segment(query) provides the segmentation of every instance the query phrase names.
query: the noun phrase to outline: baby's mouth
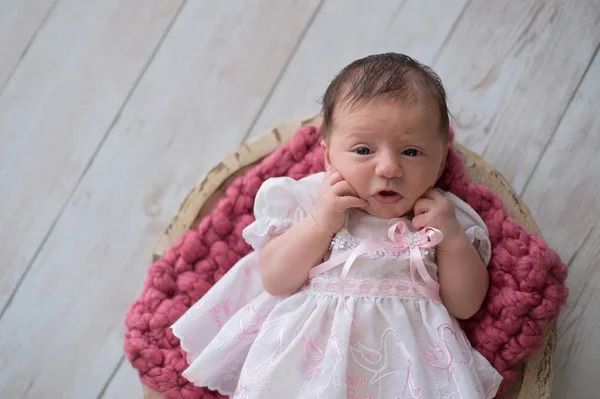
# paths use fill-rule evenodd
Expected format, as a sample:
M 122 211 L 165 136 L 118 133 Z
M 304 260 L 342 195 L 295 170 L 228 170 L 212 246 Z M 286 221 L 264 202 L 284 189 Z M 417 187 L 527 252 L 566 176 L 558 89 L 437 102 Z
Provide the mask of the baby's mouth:
M 385 204 L 391 204 L 395 203 L 399 201 L 403 198 L 402 195 L 397 192 L 393 190 L 380 190 L 374 195 L 374 199 L 379 202 Z

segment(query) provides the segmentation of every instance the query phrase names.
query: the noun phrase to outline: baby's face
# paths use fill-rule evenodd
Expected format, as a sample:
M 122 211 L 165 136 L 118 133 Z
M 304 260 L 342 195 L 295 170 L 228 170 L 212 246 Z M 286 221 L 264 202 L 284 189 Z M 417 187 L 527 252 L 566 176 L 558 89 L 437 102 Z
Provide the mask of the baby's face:
M 447 142 L 440 131 L 439 112 L 433 104 L 423 100 L 408 106 L 385 99 L 376 99 L 351 109 L 343 106 L 337 107 L 328 141 L 324 142 L 325 162 L 326 169 L 338 171 L 342 176 L 355 190 L 360 197 L 368 201 L 368 206 L 362 209 L 373 216 L 383 218 L 400 217 L 412 211 L 415 203 L 425 192 L 434 186 L 442 171 L 447 149 Z

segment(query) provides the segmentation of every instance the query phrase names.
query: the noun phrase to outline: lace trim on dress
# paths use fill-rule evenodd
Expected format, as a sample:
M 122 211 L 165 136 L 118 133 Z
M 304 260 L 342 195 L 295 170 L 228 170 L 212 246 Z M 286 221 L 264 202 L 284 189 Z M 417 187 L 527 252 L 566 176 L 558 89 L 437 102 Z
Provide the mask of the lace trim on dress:
M 398 296 L 412 298 L 427 299 L 418 293 L 414 288 L 414 282 L 408 278 L 356 278 L 348 277 L 343 281 L 344 287 L 344 295 L 375 297 L 385 297 Z M 314 277 L 308 280 L 303 289 L 305 291 L 310 292 L 339 295 L 340 279 L 335 277 L 330 278 L 324 277 Z
M 359 238 L 352 235 L 345 229 L 341 229 L 333 239 L 330 245 L 330 249 L 337 250 L 351 250 L 359 246 L 364 239 Z M 409 259 L 410 255 L 410 249 L 395 249 L 381 248 L 381 249 L 370 251 L 363 255 L 372 259 L 377 259 L 382 258 L 390 260 L 391 259 Z M 431 255 L 435 255 L 435 248 L 426 248 L 424 249 L 420 249 L 422 256 Z

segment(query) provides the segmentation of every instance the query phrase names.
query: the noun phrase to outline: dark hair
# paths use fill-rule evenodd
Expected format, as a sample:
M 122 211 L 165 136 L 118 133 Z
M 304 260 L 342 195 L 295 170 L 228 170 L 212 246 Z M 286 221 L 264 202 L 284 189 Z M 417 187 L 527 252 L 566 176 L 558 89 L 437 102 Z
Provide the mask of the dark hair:
M 353 62 L 344 68 L 333 80 L 328 87 L 323 97 L 322 104 L 323 121 L 322 132 L 323 136 L 327 138 L 331 130 L 335 110 L 337 105 L 341 102 L 346 106 L 352 107 L 376 98 L 387 98 L 406 103 L 413 104 L 425 96 L 432 100 L 439 108 L 441 132 L 447 137 L 449 129 L 449 114 L 446 102 L 446 92 L 438 75 L 429 67 L 424 65 L 404 54 L 392 53 L 371 55 Z

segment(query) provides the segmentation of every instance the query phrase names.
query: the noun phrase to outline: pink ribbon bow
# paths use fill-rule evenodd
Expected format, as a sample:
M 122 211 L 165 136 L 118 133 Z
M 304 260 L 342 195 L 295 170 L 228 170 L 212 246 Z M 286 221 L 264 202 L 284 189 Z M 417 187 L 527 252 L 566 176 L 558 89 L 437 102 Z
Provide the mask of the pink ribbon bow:
M 371 240 L 364 241 L 351 251 L 340 254 L 312 268 L 309 272 L 309 279 L 325 272 L 345 261 L 340 277 L 340 290 L 343 297 L 345 280 L 352 265 L 358 256 L 383 248 L 402 250 L 409 250 L 409 258 L 411 278 L 415 286 L 415 290 L 424 297 L 440 301 L 439 290 L 439 284 L 430 276 L 425 267 L 421 253 L 421 248 L 433 248 L 442 241 L 443 235 L 440 230 L 429 227 L 424 228 L 417 232 L 410 232 L 405 222 L 399 219 L 392 219 L 389 224 L 388 233 L 389 242 L 383 242 Z M 415 279 L 417 273 L 421 277 L 422 283 Z

